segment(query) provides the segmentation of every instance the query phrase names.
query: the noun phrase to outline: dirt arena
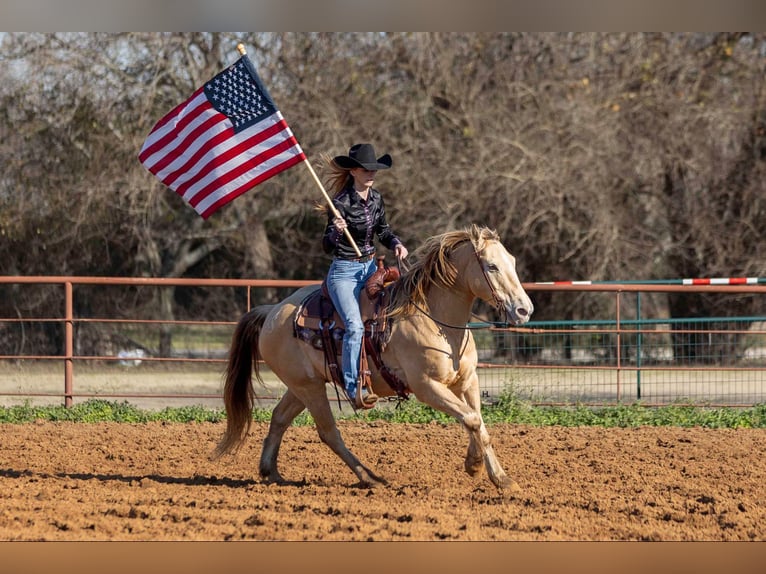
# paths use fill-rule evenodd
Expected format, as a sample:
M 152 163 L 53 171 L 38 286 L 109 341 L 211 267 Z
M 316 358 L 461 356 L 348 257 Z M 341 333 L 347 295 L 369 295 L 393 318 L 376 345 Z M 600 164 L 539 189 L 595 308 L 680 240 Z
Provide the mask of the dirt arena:
M 766 536 L 766 431 L 665 428 L 622 429 L 503 426 L 489 427 L 497 453 L 507 472 L 522 486 L 519 492 L 499 492 L 483 474 L 472 479 L 461 469 L 468 439 L 458 424 L 405 425 L 342 420 L 340 427 L 347 444 L 360 458 L 390 482 L 373 489 L 358 487 L 354 476 L 319 439 L 313 427 L 289 428 L 280 457 L 280 469 L 288 484 L 264 484 L 256 473 L 265 424 L 255 424 L 250 438 L 238 455 L 212 462 L 207 457 L 222 433 L 223 424 L 86 424 L 41 422 L 22 425 L 0 425 L 0 539 L 7 541 L 154 541 L 171 540 L 393 541 L 640 540 L 685 541 L 765 540 Z

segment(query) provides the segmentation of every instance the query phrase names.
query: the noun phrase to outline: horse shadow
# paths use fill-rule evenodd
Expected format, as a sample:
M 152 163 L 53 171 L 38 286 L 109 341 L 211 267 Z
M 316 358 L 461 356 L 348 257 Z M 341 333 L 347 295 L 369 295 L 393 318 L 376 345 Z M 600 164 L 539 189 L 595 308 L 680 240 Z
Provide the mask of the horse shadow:
M 190 486 L 222 486 L 230 488 L 240 488 L 262 484 L 263 481 L 251 479 L 235 479 L 225 477 L 197 475 L 183 477 L 154 474 L 135 475 L 91 473 L 67 473 L 63 472 L 51 473 L 44 473 L 27 470 L 6 469 L 0 469 L 0 477 L 13 479 L 30 477 L 40 479 L 48 479 L 53 478 L 58 479 L 65 478 L 77 480 L 95 480 L 106 483 L 111 482 L 119 482 L 129 484 L 146 479 L 163 484 L 172 484 Z M 296 480 L 295 485 L 300 486 Z
M 146 479 L 163 484 L 171 484 L 189 486 L 221 486 L 236 489 L 252 486 L 273 484 L 284 487 L 306 487 L 312 484 L 304 478 L 299 480 L 284 479 L 272 480 L 266 478 L 250 479 L 236 479 L 225 477 L 196 475 L 185 477 L 168 476 L 155 474 L 135 475 L 92 473 L 46 473 L 27 470 L 17 470 L 9 468 L 0 469 L 0 478 L 19 479 L 17 478 L 54 479 L 95 480 L 105 483 L 116 482 L 129 484 L 136 483 Z M 348 488 L 370 489 L 369 485 L 358 482 L 343 485 Z

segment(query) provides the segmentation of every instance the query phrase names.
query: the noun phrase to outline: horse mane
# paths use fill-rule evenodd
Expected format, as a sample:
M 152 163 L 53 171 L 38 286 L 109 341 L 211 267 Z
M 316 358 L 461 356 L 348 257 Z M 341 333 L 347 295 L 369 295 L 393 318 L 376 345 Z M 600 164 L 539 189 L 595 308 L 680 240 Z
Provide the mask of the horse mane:
M 468 228 L 443 233 L 429 238 L 412 253 L 413 265 L 401 275 L 394 287 L 388 314 L 391 318 L 412 313 L 414 306 L 427 307 L 426 299 L 433 285 L 450 290 L 455 284 L 458 271 L 451 257 L 455 249 L 466 242 L 471 242 L 477 253 L 484 251 L 487 241 L 499 241 L 499 236 L 495 231 L 485 227 L 480 227 L 475 224 Z

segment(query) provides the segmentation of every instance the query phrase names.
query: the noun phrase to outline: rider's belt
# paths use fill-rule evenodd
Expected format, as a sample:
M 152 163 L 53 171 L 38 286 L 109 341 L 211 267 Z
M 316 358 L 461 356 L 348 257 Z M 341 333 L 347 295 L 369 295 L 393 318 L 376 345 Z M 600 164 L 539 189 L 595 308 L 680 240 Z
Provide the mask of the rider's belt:
M 375 252 L 370 253 L 361 257 L 357 257 L 344 259 L 344 260 L 358 262 L 365 262 L 369 261 L 373 259 L 375 255 Z

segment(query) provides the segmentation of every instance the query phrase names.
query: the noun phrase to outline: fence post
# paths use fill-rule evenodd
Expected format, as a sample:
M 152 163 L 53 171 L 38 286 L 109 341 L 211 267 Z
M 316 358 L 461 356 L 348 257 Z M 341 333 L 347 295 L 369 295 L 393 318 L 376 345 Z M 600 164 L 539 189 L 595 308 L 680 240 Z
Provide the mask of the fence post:
M 639 401 L 641 398 L 641 375 L 642 335 L 643 327 L 641 313 L 641 292 L 639 291 L 636 295 L 636 315 L 637 321 L 636 323 L 637 327 L 636 356 L 637 371 L 636 372 L 637 398 Z
M 74 352 L 73 345 L 73 284 L 69 281 L 65 283 L 65 355 L 64 359 L 65 365 L 65 372 L 64 376 L 65 382 L 64 394 L 65 404 L 67 408 L 71 407 L 73 402 L 72 398 L 73 388 L 73 356 Z
M 616 359 L 617 381 L 616 380 L 617 387 L 617 402 L 620 402 L 621 398 L 621 335 L 620 312 L 621 299 L 620 298 L 620 291 L 616 291 Z

